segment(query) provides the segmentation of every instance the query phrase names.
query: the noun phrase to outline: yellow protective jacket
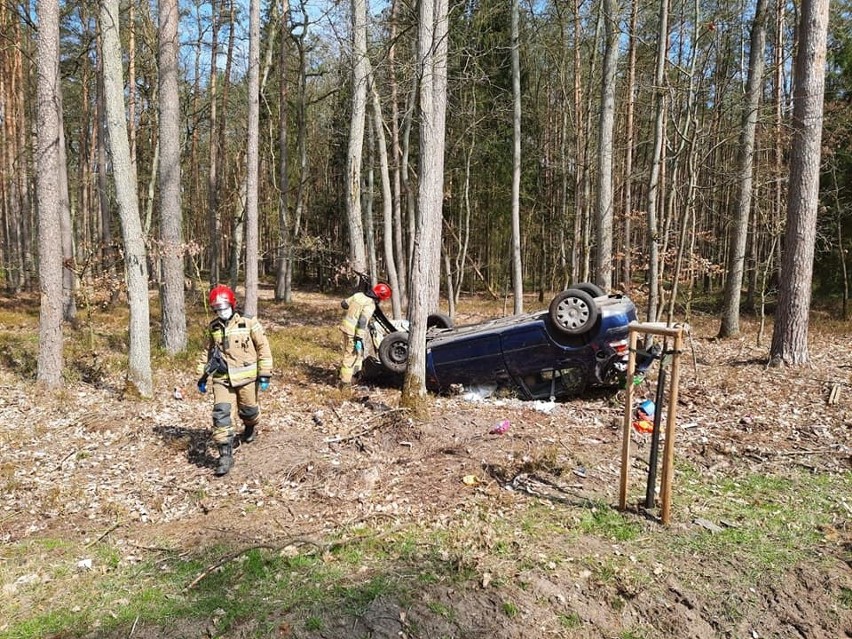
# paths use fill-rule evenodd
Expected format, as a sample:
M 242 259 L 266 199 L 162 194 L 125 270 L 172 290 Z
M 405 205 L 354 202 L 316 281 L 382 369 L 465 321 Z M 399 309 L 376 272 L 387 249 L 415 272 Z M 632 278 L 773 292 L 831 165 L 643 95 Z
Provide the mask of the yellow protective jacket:
M 227 372 L 214 372 L 210 375 L 214 380 L 227 378 L 232 387 L 239 387 L 253 382 L 260 376 L 270 377 L 272 375 L 273 361 L 271 349 L 263 328 L 259 321 L 252 317 L 244 317 L 235 312 L 229 321 L 225 322 L 217 318 L 210 323 L 206 347 L 198 359 L 196 369 L 199 376 L 203 374 L 213 347 L 218 346 L 227 365 Z
M 358 292 L 346 299 L 343 304 L 347 311 L 340 325 L 340 330 L 346 335 L 358 337 L 364 339 L 367 335 L 367 326 L 375 311 L 376 307 L 375 300 L 363 293 Z

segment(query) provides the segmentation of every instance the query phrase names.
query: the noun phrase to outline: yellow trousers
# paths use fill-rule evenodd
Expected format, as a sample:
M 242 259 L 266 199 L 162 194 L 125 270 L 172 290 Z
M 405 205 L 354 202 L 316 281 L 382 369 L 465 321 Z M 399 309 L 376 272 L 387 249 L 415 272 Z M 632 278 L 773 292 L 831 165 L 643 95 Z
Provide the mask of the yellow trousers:
M 352 335 L 343 334 L 343 351 L 342 364 L 339 375 L 341 382 L 347 384 L 351 383 L 353 376 L 361 370 L 363 362 L 363 352 L 356 352 L 355 347 L 355 337 Z

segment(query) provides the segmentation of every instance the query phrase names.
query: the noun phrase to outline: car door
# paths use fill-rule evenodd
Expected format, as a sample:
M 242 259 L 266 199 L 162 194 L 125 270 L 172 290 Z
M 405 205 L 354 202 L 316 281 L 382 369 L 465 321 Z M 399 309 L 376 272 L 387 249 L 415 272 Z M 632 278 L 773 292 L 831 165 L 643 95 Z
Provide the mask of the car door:
M 552 339 L 547 329 L 545 317 L 541 316 L 536 319 L 516 326 L 502 334 L 502 348 L 506 369 L 524 395 L 530 398 L 544 398 L 569 392 L 580 392 L 585 387 L 589 373 L 584 357 L 585 348 L 580 341 L 575 339 L 576 346 L 558 343 Z
M 502 355 L 499 332 L 474 332 L 446 338 L 436 338 L 427 343 L 427 374 L 431 383 L 438 388 L 445 389 L 452 384 L 461 384 L 466 385 L 505 381 L 507 376 Z

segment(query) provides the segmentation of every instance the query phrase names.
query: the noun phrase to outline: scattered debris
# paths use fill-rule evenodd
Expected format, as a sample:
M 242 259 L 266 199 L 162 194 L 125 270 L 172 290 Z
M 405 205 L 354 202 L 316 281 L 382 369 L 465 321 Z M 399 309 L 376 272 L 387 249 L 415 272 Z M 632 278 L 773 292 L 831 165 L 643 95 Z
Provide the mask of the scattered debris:
M 496 425 L 489 430 L 489 434 L 504 434 L 509 430 L 510 426 L 510 422 L 508 419 L 504 419 L 499 421 Z

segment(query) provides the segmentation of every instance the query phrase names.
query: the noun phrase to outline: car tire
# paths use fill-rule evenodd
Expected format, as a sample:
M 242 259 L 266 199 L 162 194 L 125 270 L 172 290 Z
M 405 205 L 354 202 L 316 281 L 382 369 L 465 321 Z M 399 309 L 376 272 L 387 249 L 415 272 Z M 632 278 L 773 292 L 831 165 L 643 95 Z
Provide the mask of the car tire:
M 402 373 L 406 371 L 409 355 L 409 336 L 407 331 L 396 331 L 384 337 L 381 342 L 378 351 L 380 363 L 387 369 L 395 373 Z
M 600 297 L 606 295 L 606 293 L 602 288 L 595 284 L 590 282 L 584 282 L 582 283 L 574 284 L 569 288 L 580 290 L 588 293 L 592 298 Z
M 572 288 L 561 292 L 554 297 L 549 306 L 550 319 L 558 330 L 568 335 L 582 335 L 591 329 L 597 321 L 599 313 L 593 297 L 586 291 Z
M 446 329 L 453 328 L 454 324 L 453 319 L 448 315 L 440 312 L 436 312 L 429 315 L 427 319 L 427 330 L 431 328 Z

